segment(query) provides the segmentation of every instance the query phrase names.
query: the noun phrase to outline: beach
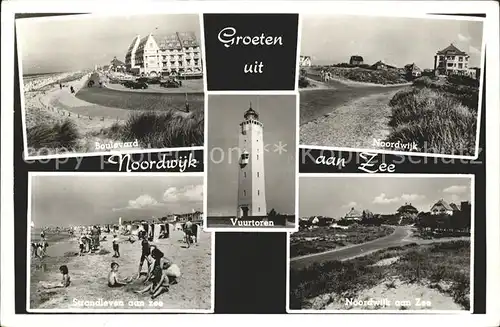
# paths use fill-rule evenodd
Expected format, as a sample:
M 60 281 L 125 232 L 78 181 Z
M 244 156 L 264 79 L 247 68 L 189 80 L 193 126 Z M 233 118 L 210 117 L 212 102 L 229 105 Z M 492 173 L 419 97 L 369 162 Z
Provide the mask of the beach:
M 197 244 L 187 248 L 183 240 L 183 231 L 172 231 L 170 238 L 166 239 L 161 239 L 151 244 L 157 245 L 167 258 L 180 267 L 182 275 L 177 284 L 170 286 L 170 290 L 162 294 L 152 302 L 149 293 L 143 294 L 133 293 L 144 288 L 144 276 L 121 288 L 108 288 L 107 283 L 107 276 L 112 262 L 116 262 L 120 265 L 119 274 L 122 279 L 136 276 L 141 255 L 141 242 L 130 243 L 125 236 L 121 236 L 120 250 L 121 258 L 113 258 L 112 242 L 113 234 L 102 234 L 101 238 L 106 235 L 106 240 L 101 241 L 101 250 L 94 254 L 78 255 L 78 237 L 63 238 L 56 242 L 51 241 L 51 237 L 47 235 L 49 246 L 47 250 L 47 256 L 42 259 L 36 258 L 31 258 L 30 265 L 30 300 L 29 309 L 69 309 L 73 310 L 84 309 L 89 310 L 118 309 L 155 309 L 159 310 L 172 309 L 176 310 L 197 309 L 209 310 L 211 306 L 211 287 L 212 243 L 211 234 L 202 232 Z M 58 268 L 62 265 L 67 265 L 71 279 L 71 285 L 63 289 L 43 289 L 38 282 L 58 282 L 62 277 Z M 147 264 L 145 262 L 142 271 L 146 271 Z

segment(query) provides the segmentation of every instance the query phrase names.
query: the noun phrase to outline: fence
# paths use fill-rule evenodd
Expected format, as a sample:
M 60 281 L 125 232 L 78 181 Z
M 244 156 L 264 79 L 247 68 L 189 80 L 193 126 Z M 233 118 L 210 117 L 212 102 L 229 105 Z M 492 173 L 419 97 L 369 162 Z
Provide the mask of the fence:
M 122 119 L 117 118 L 119 117 L 114 118 L 102 116 L 97 116 L 85 115 L 77 113 L 72 112 L 68 110 L 63 109 L 48 105 L 44 103 L 39 99 L 40 104 L 42 108 L 46 110 L 69 118 L 73 118 L 92 121 L 99 121 L 118 122 Z

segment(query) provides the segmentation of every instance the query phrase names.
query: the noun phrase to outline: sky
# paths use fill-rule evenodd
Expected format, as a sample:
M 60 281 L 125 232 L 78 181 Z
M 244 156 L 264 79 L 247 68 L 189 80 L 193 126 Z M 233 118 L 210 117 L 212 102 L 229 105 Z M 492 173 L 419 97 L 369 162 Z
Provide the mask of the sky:
M 23 74 L 31 74 L 70 71 L 92 68 L 96 65 L 106 65 L 116 56 L 119 60 L 124 61 L 127 50 L 136 35 L 146 36 L 150 33 L 160 35 L 178 32 L 194 32 L 200 42 L 200 29 L 199 18 L 198 14 L 157 15 L 110 16 L 104 17 L 85 14 L 46 18 L 25 18 L 16 20 L 16 29 L 18 46 L 23 67 Z
M 386 63 L 399 67 L 413 63 L 422 69 L 433 68 L 435 55 L 437 51 L 444 49 L 452 43 L 459 49 L 470 54 L 470 67 L 479 67 L 481 62 L 480 57 L 483 24 L 479 21 L 468 21 L 458 20 L 388 17 L 353 16 L 345 15 L 304 15 L 302 23 L 301 54 L 311 56 L 312 63 L 321 65 L 348 62 L 351 55 L 359 55 L 363 57 L 365 63 L 370 65 L 380 60 Z
M 118 223 L 119 216 L 123 220 L 148 219 L 153 217 L 160 217 L 175 213 L 188 213 L 194 210 L 203 211 L 203 176 L 184 176 L 144 175 L 138 176 L 83 175 L 37 176 L 32 176 L 32 190 L 31 219 L 36 226 L 61 226 L 114 223 Z
M 442 177 L 423 178 L 419 177 L 351 177 L 299 177 L 299 205 L 300 217 L 325 216 L 338 219 L 344 216 L 353 206 L 357 211 L 369 210 L 375 214 L 393 214 L 402 205 L 410 203 L 420 211 L 428 212 L 433 204 L 441 199 L 459 205 L 461 201 L 471 201 L 470 178 Z
M 296 95 L 269 95 L 265 96 L 239 95 L 220 96 L 214 95 L 208 97 L 208 138 L 207 143 L 208 151 L 207 216 L 232 216 L 236 214 L 238 185 L 238 150 L 231 151 L 228 149 L 238 149 L 239 124 L 244 120 L 243 116 L 252 101 L 252 107 L 259 115 L 259 119 L 263 124 L 263 138 L 268 150 L 264 156 L 266 190 L 267 212 L 274 208 L 278 213 L 295 214 L 295 153 L 296 143 L 295 139 L 296 125 Z M 279 141 L 284 151 L 279 153 Z

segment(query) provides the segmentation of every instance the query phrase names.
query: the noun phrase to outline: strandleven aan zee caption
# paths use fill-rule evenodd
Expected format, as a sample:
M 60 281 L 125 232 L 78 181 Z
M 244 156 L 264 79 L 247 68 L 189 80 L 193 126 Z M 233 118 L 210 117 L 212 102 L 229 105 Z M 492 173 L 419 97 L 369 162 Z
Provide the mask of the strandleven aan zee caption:
M 361 153 L 359 156 L 366 161 L 361 163 L 358 169 L 368 173 L 386 172 L 390 173 L 395 172 L 395 164 L 391 164 L 381 163 L 377 166 L 375 160 L 378 154 L 374 153 Z M 333 156 L 328 157 L 324 156 L 318 156 L 315 160 L 316 165 L 317 164 L 334 166 L 338 166 L 340 169 L 346 166 L 346 162 L 345 158 L 337 158 Z

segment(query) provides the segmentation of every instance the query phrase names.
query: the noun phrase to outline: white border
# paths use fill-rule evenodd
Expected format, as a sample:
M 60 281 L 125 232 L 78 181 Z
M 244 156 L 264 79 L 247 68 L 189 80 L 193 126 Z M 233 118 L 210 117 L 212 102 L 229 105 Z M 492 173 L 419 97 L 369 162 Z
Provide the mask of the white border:
M 114 176 L 145 178 L 155 178 L 168 177 L 181 178 L 190 176 L 203 177 L 201 173 L 134 173 L 104 172 L 31 172 L 28 173 L 28 195 L 27 218 L 27 235 L 26 280 L 26 310 L 30 313 L 213 313 L 215 301 L 215 233 L 211 233 L 210 237 L 211 245 L 210 251 L 211 255 L 211 284 L 210 309 L 171 309 L 167 308 L 161 309 L 96 309 L 75 308 L 67 309 L 34 309 L 30 308 L 31 270 L 30 271 L 31 255 L 30 247 L 31 241 L 31 227 L 30 227 L 32 208 L 32 178 L 36 176 L 56 176 L 61 177 L 66 176 L 91 176 L 95 177 Z
M 227 93 L 223 95 L 235 97 L 239 95 L 241 96 L 256 95 L 261 96 L 280 95 L 295 96 L 295 184 L 295 195 L 294 206 L 295 220 L 294 227 L 249 227 L 245 228 L 237 227 L 208 227 L 208 159 L 208 120 L 209 116 L 208 111 L 208 98 L 214 96 L 224 96 L 219 93 L 210 92 L 206 97 L 205 133 L 204 169 L 205 173 L 204 194 L 204 213 L 203 226 L 204 230 L 211 232 L 273 232 L 277 233 L 282 232 L 293 232 L 298 231 L 298 224 L 299 220 L 298 215 L 298 203 L 299 199 L 298 194 L 299 164 L 299 151 L 298 144 L 299 140 L 298 136 L 299 124 L 299 94 L 294 91 L 293 93 L 280 91 L 269 92 L 265 94 L 258 92 L 235 92 L 231 91 L 231 93 Z
M 13 101 L 14 88 L 12 83 L 14 71 L 14 13 L 36 12 L 41 13 L 72 12 L 132 12 L 136 13 L 156 11 L 174 12 L 180 8 L 190 12 L 217 13 L 226 12 L 299 13 L 322 12 L 360 14 L 376 11 L 383 13 L 433 12 L 448 13 L 487 13 L 486 23 L 487 55 L 488 84 L 486 95 L 488 118 L 486 122 L 486 136 L 489 151 L 486 158 L 487 248 L 486 258 L 487 270 L 486 314 L 462 315 L 415 315 L 410 319 L 404 315 L 377 315 L 363 314 L 362 319 L 376 318 L 379 324 L 386 326 L 452 324 L 456 326 L 498 326 L 500 319 L 500 303 L 496 297 L 500 292 L 500 245 L 498 241 L 500 234 L 500 208 L 498 201 L 500 194 L 499 164 L 500 160 L 499 105 L 499 65 L 495 58 L 499 58 L 499 5 L 493 1 L 361 1 L 357 2 L 341 1 L 332 2 L 318 1 L 268 1 L 265 6 L 256 5 L 255 1 L 232 2 L 228 1 L 202 1 L 152 2 L 152 6 L 145 0 L 140 4 L 113 0 L 105 2 L 92 0 L 84 1 L 18 1 L 2 2 L 1 20 L 2 48 L 2 89 L 1 134 L 2 146 L 1 195 L 1 246 L 5 249 L 14 249 L 14 242 L 13 171 Z M 165 323 L 165 317 L 148 314 L 140 315 L 126 314 L 109 316 L 96 314 L 78 315 L 44 315 L 36 314 L 24 315 L 15 313 L 15 289 L 14 252 L 6 250 L 1 252 L 1 287 L 2 297 L 0 318 L 3 326 L 51 326 L 71 322 L 72 326 L 95 326 L 132 324 L 141 325 L 147 318 L 153 323 Z M 333 323 L 330 315 L 312 315 L 305 314 L 283 315 L 217 315 L 168 315 L 169 324 L 185 324 L 187 320 L 195 325 L 235 324 L 252 327 L 259 323 L 276 324 L 288 323 L 292 326 L 301 326 L 313 323 L 327 325 Z M 335 324 L 351 324 L 361 323 L 360 316 L 355 314 L 335 315 Z
M 353 20 L 357 16 L 365 16 L 369 17 L 374 16 L 378 17 L 405 18 L 417 18 L 422 19 L 445 20 L 472 21 L 478 21 L 482 22 L 482 38 L 480 59 L 480 80 L 478 98 L 478 108 L 475 147 L 475 151 L 473 156 L 430 153 L 402 151 L 378 149 L 362 148 L 349 147 L 325 146 L 310 145 L 300 144 L 300 148 L 327 150 L 336 150 L 356 152 L 373 152 L 397 155 L 416 156 L 463 159 L 469 159 L 476 160 L 479 156 L 479 144 L 481 121 L 484 74 L 485 69 L 486 29 L 485 18 L 474 17 L 454 16 L 439 15 L 423 14 L 418 12 L 410 13 L 405 13 L 402 15 L 394 14 L 394 12 L 386 12 L 382 13 L 376 12 L 359 15 L 355 13 L 348 14 L 347 16 L 353 16 Z M 332 19 L 338 16 L 344 17 L 346 14 L 331 14 Z
M 64 158 L 74 158 L 134 153 L 149 153 L 157 150 L 170 151 L 202 150 L 203 146 L 165 148 L 153 148 L 145 149 L 141 148 L 135 149 L 129 149 L 106 151 L 100 151 L 80 153 L 76 152 L 69 152 L 58 154 L 40 155 L 30 156 L 28 153 L 25 98 L 23 72 L 22 54 L 22 50 L 19 33 L 16 28 L 17 34 L 17 50 L 19 79 L 21 106 L 24 150 L 23 153 L 25 160 L 34 160 Z M 116 12 L 111 14 L 105 13 L 84 13 L 76 15 L 62 16 L 52 16 L 32 18 L 25 17 L 15 20 L 16 27 L 19 20 L 52 21 L 90 20 L 97 18 L 110 17 L 136 17 L 140 15 L 133 13 L 125 14 Z M 204 96 L 206 99 L 206 72 L 204 62 L 202 62 Z M 200 42 L 200 50 L 202 53 L 202 61 L 204 58 L 204 37 Z M 192 12 L 177 12 L 174 14 L 185 15 L 192 15 L 197 14 Z M 199 26 L 200 38 L 201 40 L 204 31 L 201 24 Z M 152 16 L 160 16 L 161 14 L 157 12 L 149 14 Z M 169 13 L 164 13 L 163 15 L 167 16 L 172 15 Z
M 470 249 L 470 310 L 429 310 L 425 309 L 419 310 L 361 310 L 357 309 L 351 310 L 336 310 L 290 309 L 290 260 L 290 233 L 287 234 L 287 267 L 286 280 L 287 284 L 286 307 L 288 313 L 297 313 L 330 314 L 349 313 L 353 314 L 357 313 L 366 314 L 392 314 L 396 313 L 401 314 L 413 314 L 417 313 L 422 314 L 472 314 L 474 302 L 474 259 L 475 203 L 475 174 L 381 174 L 370 174 L 348 173 L 342 174 L 314 173 L 312 174 L 301 174 L 300 178 L 318 178 L 329 179 L 325 182 L 333 183 L 335 178 L 415 178 L 459 178 L 470 179 L 471 226 Z

